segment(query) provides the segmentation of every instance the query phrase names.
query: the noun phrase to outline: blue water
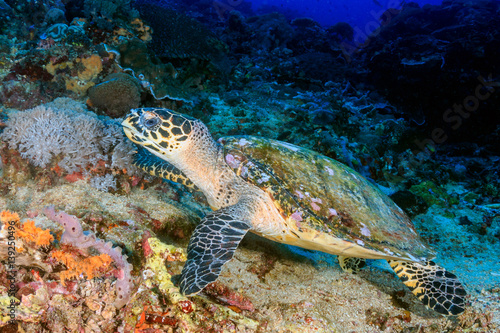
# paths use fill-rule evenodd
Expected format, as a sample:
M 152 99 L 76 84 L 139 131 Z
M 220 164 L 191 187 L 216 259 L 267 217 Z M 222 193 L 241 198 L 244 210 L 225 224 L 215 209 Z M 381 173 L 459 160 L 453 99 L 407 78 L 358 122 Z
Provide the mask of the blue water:
M 378 22 L 381 15 L 387 10 L 391 8 L 400 8 L 405 1 L 399 0 L 362 0 L 340 1 L 315 0 L 311 1 L 290 0 L 251 0 L 252 8 L 257 11 L 270 6 L 274 6 L 283 12 L 291 12 L 297 15 L 311 17 L 323 26 L 330 26 L 342 21 L 364 30 L 367 25 L 371 26 Z M 442 0 L 431 0 L 423 1 L 414 1 L 421 6 L 426 4 L 437 5 L 441 4 Z M 232 3 L 235 5 L 242 1 L 234 0 L 227 0 L 228 4 Z

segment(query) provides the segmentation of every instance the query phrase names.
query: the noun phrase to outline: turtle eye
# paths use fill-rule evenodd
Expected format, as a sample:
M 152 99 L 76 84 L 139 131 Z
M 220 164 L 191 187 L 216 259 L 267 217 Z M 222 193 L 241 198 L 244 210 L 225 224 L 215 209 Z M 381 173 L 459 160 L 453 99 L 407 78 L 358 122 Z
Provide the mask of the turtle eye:
M 154 127 L 159 124 L 160 120 L 158 117 L 152 117 L 154 118 L 149 118 L 144 120 L 143 123 L 144 126 L 149 129 Z

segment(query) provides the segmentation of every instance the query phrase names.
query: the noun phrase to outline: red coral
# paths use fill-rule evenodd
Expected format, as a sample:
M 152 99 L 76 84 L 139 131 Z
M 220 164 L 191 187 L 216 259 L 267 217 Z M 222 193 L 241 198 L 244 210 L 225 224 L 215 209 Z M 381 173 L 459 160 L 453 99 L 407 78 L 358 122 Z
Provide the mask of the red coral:
M 141 243 L 144 255 L 146 258 L 150 256 L 152 254 L 152 250 L 149 244 L 148 240 L 151 236 L 150 232 L 149 231 L 145 231 L 143 234 L 143 239 L 142 237 Z
M 233 290 L 219 282 L 215 282 L 210 284 L 204 289 L 204 293 L 209 295 L 231 306 L 232 310 L 246 310 L 251 312 L 256 311 L 251 301 L 245 296 Z
M 64 179 L 71 183 L 75 182 L 81 179 L 83 179 L 85 178 L 82 173 L 83 172 L 74 172 L 70 174 L 65 176 Z

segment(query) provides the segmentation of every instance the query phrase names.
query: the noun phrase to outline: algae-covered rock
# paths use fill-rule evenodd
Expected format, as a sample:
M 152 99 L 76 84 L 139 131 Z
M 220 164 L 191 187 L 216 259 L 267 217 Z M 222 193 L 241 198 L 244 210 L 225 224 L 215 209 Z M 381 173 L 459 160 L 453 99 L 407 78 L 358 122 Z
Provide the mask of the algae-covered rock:
M 431 181 L 424 181 L 421 183 L 410 187 L 409 191 L 421 197 L 429 206 L 433 205 L 437 205 L 441 207 L 449 207 L 459 203 L 459 201 L 451 196 L 444 190 L 439 187 Z
M 146 263 L 143 269 L 142 273 L 145 280 L 145 284 L 150 288 L 157 286 L 161 293 L 168 297 L 172 304 L 177 304 L 182 301 L 189 302 L 187 298 L 181 294 L 178 288 L 171 281 L 172 276 L 167 271 L 165 265 L 165 261 L 179 261 L 183 262 L 187 260 L 187 256 L 183 250 L 172 245 L 163 244 L 158 238 L 149 238 L 144 240 L 143 247 L 149 250 L 145 250 L 146 259 Z

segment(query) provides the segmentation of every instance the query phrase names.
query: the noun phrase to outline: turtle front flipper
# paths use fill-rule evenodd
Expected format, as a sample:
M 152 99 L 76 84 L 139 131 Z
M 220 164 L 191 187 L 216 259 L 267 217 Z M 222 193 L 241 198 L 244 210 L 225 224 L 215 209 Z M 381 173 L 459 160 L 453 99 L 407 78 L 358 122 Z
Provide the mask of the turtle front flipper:
M 439 313 L 446 315 L 457 315 L 463 312 L 465 308 L 465 302 L 466 292 L 462 285 L 456 276 L 431 261 L 420 263 L 397 260 L 388 260 L 388 262 L 398 276 L 403 282 L 425 305 Z
M 137 146 L 137 152 L 134 156 L 134 165 L 143 170 L 151 175 L 169 180 L 194 189 L 198 189 L 189 178 L 181 171 L 171 164 L 157 156 L 151 153 L 141 146 Z
M 180 282 L 180 289 L 183 294 L 188 295 L 192 295 L 201 291 L 206 285 L 217 280 L 223 265 L 230 260 L 243 237 L 251 227 L 250 223 L 245 221 L 247 218 L 243 204 L 239 203 L 238 204 L 220 209 L 207 215 L 195 229 L 191 237 L 187 250 L 187 255 L 188 259 L 182 271 Z

